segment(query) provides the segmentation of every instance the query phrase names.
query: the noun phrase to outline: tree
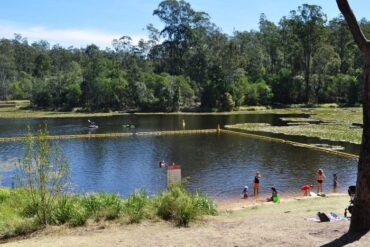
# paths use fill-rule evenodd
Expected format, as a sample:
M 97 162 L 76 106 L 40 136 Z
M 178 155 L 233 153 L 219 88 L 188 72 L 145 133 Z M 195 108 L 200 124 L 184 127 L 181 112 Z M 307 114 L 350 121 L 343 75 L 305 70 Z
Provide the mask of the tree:
M 295 10 L 291 12 L 291 20 L 289 23 L 293 26 L 293 30 L 302 47 L 303 51 L 303 60 L 302 62 L 304 71 L 304 75 L 306 87 L 306 102 L 310 101 L 310 82 L 312 57 L 315 52 L 321 43 L 324 30 L 324 25 L 326 21 L 326 15 L 322 12 L 322 8 L 320 6 L 314 5 L 303 4 L 303 6 L 298 8 L 298 14 Z
M 360 27 L 354 14 L 353 13 L 347 0 L 337 0 L 338 7 L 347 21 L 350 30 L 356 43 L 364 55 L 364 75 L 363 114 L 363 130 L 361 147 L 358 168 L 356 187 L 356 196 L 354 202 L 354 207 L 349 232 L 366 232 L 370 230 L 370 41 L 365 36 Z
M 316 97 L 317 103 L 320 103 L 320 95 L 324 94 L 328 94 L 331 90 L 327 90 L 327 86 L 329 85 L 331 80 L 331 76 L 338 73 L 340 62 L 339 56 L 335 51 L 333 47 L 329 45 L 323 45 L 318 48 L 313 57 L 312 68 L 314 75 L 316 80 L 311 81 L 312 87 L 314 94 Z M 321 97 L 327 102 L 333 102 L 327 98 L 329 97 Z
M 27 192 L 25 195 L 29 198 L 33 206 L 36 210 L 35 214 L 40 223 L 44 225 L 48 224 L 50 222 L 52 214 L 52 208 L 57 197 L 60 195 L 67 184 L 69 171 L 67 162 L 62 152 L 55 144 L 50 142 L 47 137 L 48 133 L 45 125 L 44 129 L 39 130 L 38 135 L 34 136 L 29 132 L 26 138 L 24 146 L 25 148 L 23 161 L 18 164 L 18 176 L 20 184 Z
M 165 63 L 163 64 L 168 72 L 171 74 L 178 75 L 182 73 L 185 65 L 184 58 L 185 54 L 193 43 L 195 34 L 197 30 L 206 28 L 209 24 L 209 16 L 204 12 L 198 12 L 192 9 L 191 5 L 183 0 L 178 1 L 176 0 L 163 0 L 152 14 L 158 16 L 165 25 L 164 29 L 159 33 L 165 39 L 161 45 L 163 51 L 162 55 Z

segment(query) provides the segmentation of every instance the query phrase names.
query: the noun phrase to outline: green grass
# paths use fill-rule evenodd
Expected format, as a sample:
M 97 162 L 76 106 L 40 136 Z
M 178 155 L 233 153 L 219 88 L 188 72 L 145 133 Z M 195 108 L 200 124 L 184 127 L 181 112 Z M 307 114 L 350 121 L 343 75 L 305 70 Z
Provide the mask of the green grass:
M 165 220 L 173 221 L 180 226 L 186 226 L 203 215 L 215 215 L 217 211 L 214 203 L 206 197 L 199 194 L 194 195 L 188 192 L 183 187 L 173 187 L 161 193 L 154 197 L 150 197 L 142 190 L 135 192 L 127 198 L 120 197 L 116 194 L 110 193 L 100 193 L 84 195 L 64 195 L 58 198 L 53 206 L 52 215 L 49 224 L 58 225 L 66 224 L 70 226 L 81 226 L 86 224 L 89 219 L 96 221 L 109 220 L 128 219 L 127 223 L 138 223 L 146 219 L 150 219 L 159 216 Z M 10 189 L 4 188 L 0 190 L 0 239 L 4 239 L 33 232 L 42 227 L 35 216 L 37 209 L 37 205 L 33 205 L 28 198 L 26 190 L 20 189 Z M 165 208 L 169 213 L 169 217 L 163 217 L 159 212 Z

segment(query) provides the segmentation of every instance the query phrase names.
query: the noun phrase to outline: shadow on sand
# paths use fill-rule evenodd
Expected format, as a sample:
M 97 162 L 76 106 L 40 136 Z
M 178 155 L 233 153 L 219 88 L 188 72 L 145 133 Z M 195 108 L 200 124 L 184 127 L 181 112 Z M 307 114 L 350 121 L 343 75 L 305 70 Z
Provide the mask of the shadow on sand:
M 352 243 L 361 239 L 361 237 L 368 233 L 366 232 L 362 233 L 347 233 L 343 235 L 339 238 L 334 240 L 331 242 L 321 246 L 322 247 L 335 247 L 344 246 L 348 244 Z

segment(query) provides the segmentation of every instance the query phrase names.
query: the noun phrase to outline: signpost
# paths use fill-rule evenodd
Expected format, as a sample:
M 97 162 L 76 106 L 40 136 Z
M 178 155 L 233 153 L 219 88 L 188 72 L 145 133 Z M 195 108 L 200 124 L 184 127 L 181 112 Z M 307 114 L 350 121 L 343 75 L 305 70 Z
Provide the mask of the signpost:
M 181 166 L 179 165 L 170 165 L 168 166 L 167 167 L 167 187 L 168 187 L 174 184 L 180 184 L 181 182 Z

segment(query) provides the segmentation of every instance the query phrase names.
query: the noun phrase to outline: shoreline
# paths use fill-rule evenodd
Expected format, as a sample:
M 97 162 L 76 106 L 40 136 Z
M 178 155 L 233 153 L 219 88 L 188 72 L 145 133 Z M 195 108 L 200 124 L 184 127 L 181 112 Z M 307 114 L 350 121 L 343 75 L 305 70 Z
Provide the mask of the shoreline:
M 283 204 L 289 202 L 303 200 L 308 200 L 320 198 L 344 197 L 348 194 L 340 192 L 335 193 L 331 192 L 332 193 L 326 193 L 324 197 L 320 196 L 304 196 L 296 194 L 292 194 L 286 195 L 285 193 L 283 197 L 279 196 L 279 203 L 275 203 L 267 200 L 269 195 L 262 194 L 258 197 L 254 197 L 252 196 L 247 199 L 239 198 L 218 199 L 214 199 L 215 205 L 216 203 L 218 211 L 227 211 L 232 210 L 232 211 L 245 209 L 246 208 L 251 208 L 255 206 L 270 205 L 275 205 Z

